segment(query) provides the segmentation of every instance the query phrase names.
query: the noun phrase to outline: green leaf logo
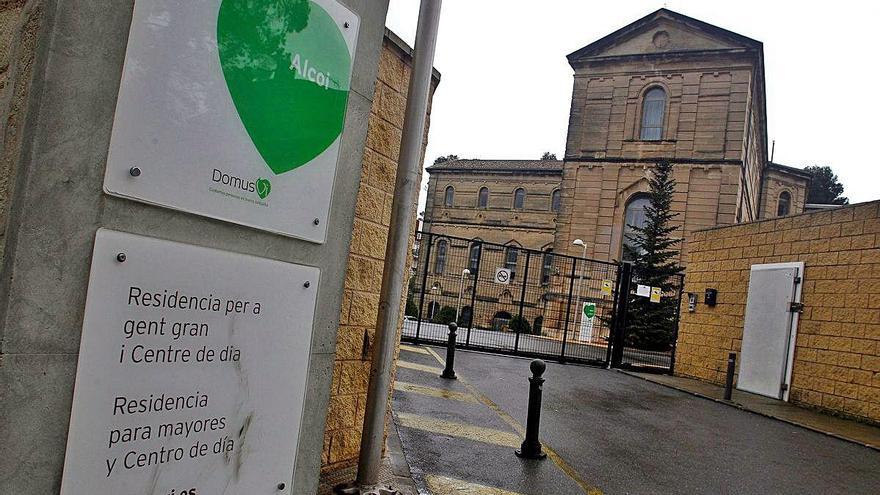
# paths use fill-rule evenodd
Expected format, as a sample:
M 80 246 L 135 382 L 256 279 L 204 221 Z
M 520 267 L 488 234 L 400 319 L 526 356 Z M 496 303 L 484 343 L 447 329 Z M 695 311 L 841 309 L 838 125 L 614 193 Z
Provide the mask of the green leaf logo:
M 258 196 L 262 199 L 264 199 L 270 194 L 271 190 L 271 182 L 267 179 L 263 178 L 259 178 L 256 182 L 256 188 Z
M 583 310 L 584 315 L 588 318 L 591 318 L 595 316 L 596 312 L 596 308 L 595 304 L 585 304 Z
M 253 143 L 268 166 L 276 174 L 283 174 L 308 163 L 329 147 L 342 132 L 349 91 L 351 56 L 339 26 L 323 8 L 311 0 L 223 0 L 218 16 L 217 35 L 220 63 L 230 94 L 240 118 Z

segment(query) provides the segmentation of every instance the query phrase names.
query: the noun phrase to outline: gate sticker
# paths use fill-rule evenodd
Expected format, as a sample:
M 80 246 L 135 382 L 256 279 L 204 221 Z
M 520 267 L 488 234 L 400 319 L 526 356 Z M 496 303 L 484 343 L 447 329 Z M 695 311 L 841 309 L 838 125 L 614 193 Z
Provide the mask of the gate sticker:
M 608 295 L 612 295 L 613 285 L 613 281 L 611 280 L 607 280 L 607 279 L 602 281 L 602 285 L 601 290 L 602 293 Z
M 498 284 L 508 285 L 510 283 L 511 275 L 511 270 L 506 268 L 498 268 L 495 273 L 494 282 Z
M 650 302 L 654 303 L 658 303 L 661 302 L 661 297 L 662 289 L 659 287 L 651 287 L 651 289 Z

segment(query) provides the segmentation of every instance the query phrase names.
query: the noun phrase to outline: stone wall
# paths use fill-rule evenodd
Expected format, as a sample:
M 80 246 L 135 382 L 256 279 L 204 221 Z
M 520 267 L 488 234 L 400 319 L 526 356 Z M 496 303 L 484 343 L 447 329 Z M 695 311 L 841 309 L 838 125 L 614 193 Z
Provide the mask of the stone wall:
M 411 48 L 387 29 L 379 61 L 379 69 L 374 98 L 369 117 L 367 139 L 356 206 L 352 240 L 346 271 L 340 321 L 322 458 L 322 471 L 330 471 L 351 465 L 357 462 L 371 365 L 371 350 L 376 327 L 387 240 L 410 73 Z M 439 81 L 439 74 L 435 72 L 432 93 Z M 412 208 L 413 218 L 416 212 L 415 202 Z
M 724 382 L 727 353 L 740 351 L 751 264 L 801 261 L 805 263 L 802 299 L 804 306 L 798 325 L 790 394 L 790 401 L 880 423 L 880 202 L 872 202 L 825 211 L 701 231 L 692 235 L 690 262 L 687 269 L 685 291 L 698 294 L 700 301 L 695 312 L 687 312 L 687 297 L 683 301 L 677 351 L 676 373 L 720 384 Z M 702 304 L 703 294 L 710 287 L 718 289 L 718 305 L 712 308 Z
M 375 0 L 368 3 L 343 0 L 361 20 L 353 62 L 352 77 L 325 244 L 320 245 L 205 217 L 106 195 L 101 190 L 134 1 L 97 2 L 88 0 L 0 0 L 0 233 L 3 252 L 0 287 L 0 442 L 4 446 L 0 461 L 0 493 L 27 495 L 58 493 L 62 473 L 90 265 L 96 229 L 104 228 L 320 268 L 314 330 L 309 345 L 309 376 L 296 459 L 290 486 L 296 495 L 316 493 L 321 462 L 331 382 L 338 388 L 340 379 L 333 380 L 337 332 L 353 226 L 370 109 L 390 105 L 385 93 L 377 93 L 375 81 L 384 32 L 387 0 Z M 360 229 L 353 245 L 363 242 Z M 345 297 L 347 309 L 352 297 Z
M 27 103 L 30 93 L 37 38 L 43 15 L 42 0 L 1 0 L 0 5 L 0 120 L 0 191 L 0 265 L 2 265 L 5 251 L 6 237 L 6 227 L 10 198 L 13 193 L 18 159 L 22 145 L 22 126 L 26 116 Z

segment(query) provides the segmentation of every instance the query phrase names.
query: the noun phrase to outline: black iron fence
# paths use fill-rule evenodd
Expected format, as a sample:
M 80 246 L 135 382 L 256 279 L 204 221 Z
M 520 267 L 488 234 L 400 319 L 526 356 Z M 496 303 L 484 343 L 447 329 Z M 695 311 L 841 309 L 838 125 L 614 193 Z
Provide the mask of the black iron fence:
M 413 270 L 402 335 L 405 340 L 418 343 L 446 344 L 449 322 L 456 321 L 459 326 L 457 344 L 463 348 L 608 366 L 612 358 L 612 333 L 621 269 L 619 264 L 528 249 L 513 244 L 503 245 L 445 235 L 419 232 L 416 239 L 416 262 Z M 674 348 L 667 349 L 663 357 L 658 357 L 656 350 L 637 349 L 630 345 L 617 364 L 633 366 L 642 365 L 659 369 L 665 362 L 669 371 L 673 363 Z M 633 339 L 623 339 L 621 348 L 628 345 Z

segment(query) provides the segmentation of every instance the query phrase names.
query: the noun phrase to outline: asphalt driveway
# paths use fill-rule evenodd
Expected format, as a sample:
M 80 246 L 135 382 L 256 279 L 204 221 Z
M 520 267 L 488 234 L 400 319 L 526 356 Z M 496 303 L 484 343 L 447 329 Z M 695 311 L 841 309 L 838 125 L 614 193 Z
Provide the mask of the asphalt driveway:
M 880 493 L 880 452 L 795 426 L 693 396 L 614 371 L 582 366 L 547 363 L 541 430 L 542 441 L 561 458 L 560 469 L 545 470 L 546 484 L 557 487 L 555 493 L 585 493 L 584 485 L 606 494 L 727 494 Z M 514 463 L 510 449 L 493 447 L 493 454 L 509 464 L 504 473 L 493 473 L 495 462 L 474 463 L 474 454 L 482 447 L 478 436 L 436 449 L 438 438 L 449 440 L 457 433 L 431 433 L 429 428 L 410 428 L 399 423 L 404 450 L 415 472 L 472 482 L 475 476 L 482 485 L 504 489 L 506 493 L 536 494 L 534 484 L 526 485 L 534 465 Z M 464 383 L 452 385 L 430 373 L 403 370 L 407 380 L 430 387 L 451 388 L 478 396 L 481 402 L 498 406 L 494 412 L 524 425 L 526 417 L 529 359 L 461 351 L 457 353 L 456 370 Z M 454 417 L 457 425 L 467 423 L 477 427 L 503 429 L 503 423 L 470 401 L 450 400 L 429 407 L 414 396 L 418 389 L 395 392 L 395 413 L 432 414 L 426 408 Z M 569 483 L 563 478 L 567 467 L 578 483 Z M 401 361 L 414 357 L 416 353 L 401 352 Z M 419 352 L 417 359 L 426 364 L 428 356 Z M 418 455 L 429 450 L 433 456 Z M 434 351 L 442 357 L 442 348 Z

